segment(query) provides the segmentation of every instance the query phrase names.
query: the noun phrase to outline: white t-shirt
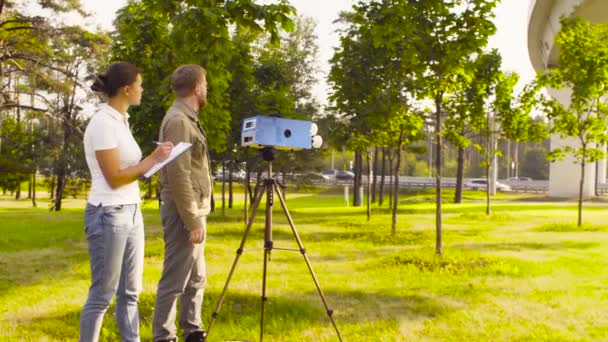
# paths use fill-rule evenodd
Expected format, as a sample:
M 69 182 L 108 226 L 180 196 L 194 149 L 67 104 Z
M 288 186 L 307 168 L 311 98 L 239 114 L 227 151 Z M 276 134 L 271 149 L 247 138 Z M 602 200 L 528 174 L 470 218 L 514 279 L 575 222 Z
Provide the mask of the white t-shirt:
M 94 151 L 118 148 L 120 165 L 121 169 L 137 164 L 142 159 L 142 153 L 131 132 L 128 123 L 123 123 L 123 115 L 107 104 L 102 104 L 87 126 L 84 136 L 84 146 L 86 161 L 92 177 L 92 184 L 89 196 L 88 202 L 96 206 L 100 203 L 104 206 L 126 204 L 138 204 L 141 200 L 139 186 L 137 181 L 112 189 L 104 178 Z M 125 120 L 129 119 L 127 114 Z

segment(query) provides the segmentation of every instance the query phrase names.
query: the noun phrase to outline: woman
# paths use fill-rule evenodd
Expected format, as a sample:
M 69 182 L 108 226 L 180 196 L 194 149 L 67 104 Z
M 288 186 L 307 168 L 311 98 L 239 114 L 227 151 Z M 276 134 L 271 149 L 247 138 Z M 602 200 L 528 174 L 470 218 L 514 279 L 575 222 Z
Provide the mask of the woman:
M 86 160 L 92 177 L 92 184 L 85 213 L 85 229 L 89 247 L 92 281 L 87 300 L 80 317 L 80 342 L 98 341 L 104 315 L 115 293 L 116 295 L 116 318 L 122 341 L 139 341 L 138 295 L 141 291 L 144 253 L 144 241 L 143 222 L 140 204 L 140 192 L 137 179 L 156 163 L 167 158 L 172 148 L 172 143 L 162 143 L 145 159 L 141 160 L 142 154 L 130 131 L 127 110 L 132 105 L 139 105 L 143 91 L 141 74 L 134 65 L 123 62 L 111 64 L 105 75 L 99 75 L 90 89 L 104 94 L 107 100 L 90 120 L 84 135 L 84 144 Z

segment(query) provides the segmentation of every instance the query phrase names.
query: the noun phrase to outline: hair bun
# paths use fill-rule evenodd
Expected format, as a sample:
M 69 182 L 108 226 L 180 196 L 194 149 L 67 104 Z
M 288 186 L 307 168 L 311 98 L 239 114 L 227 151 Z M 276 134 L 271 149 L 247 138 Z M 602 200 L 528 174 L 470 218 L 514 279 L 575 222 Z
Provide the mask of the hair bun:
M 100 92 L 107 93 L 106 89 L 107 77 L 104 75 L 97 75 L 93 83 L 90 89 L 96 92 Z

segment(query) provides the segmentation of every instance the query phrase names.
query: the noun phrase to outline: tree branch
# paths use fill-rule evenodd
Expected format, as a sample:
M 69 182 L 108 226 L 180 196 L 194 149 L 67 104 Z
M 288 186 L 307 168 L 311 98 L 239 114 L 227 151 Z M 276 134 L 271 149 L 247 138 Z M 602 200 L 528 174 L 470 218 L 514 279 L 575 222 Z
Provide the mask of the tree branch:
M 41 66 L 61 73 L 69 77 L 73 77 L 74 75 L 68 71 L 60 68 L 55 67 L 51 65 L 44 63 L 37 59 L 33 57 L 28 56 L 21 54 L 11 55 L 5 54 L 1 56 L 0 57 L 0 62 L 11 60 L 22 60 L 29 61 Z
M 17 108 L 25 109 L 29 110 L 42 112 L 46 112 L 47 109 L 44 109 L 26 105 L 23 105 L 15 103 L 9 103 L 11 104 L 0 105 L 0 112 L 8 109 Z
M 49 108 L 52 108 L 53 107 L 52 103 L 49 99 L 42 95 L 37 93 L 26 93 L 15 91 L 7 91 L 9 92 L 4 92 L 4 94 L 15 94 L 32 95 L 37 97 L 41 99 L 46 103 Z M 48 109 L 48 108 L 46 109 L 47 111 Z
M 2 27 L 8 24 L 13 23 L 30 23 L 30 24 L 34 22 L 35 21 L 31 19 L 33 18 L 22 18 L 18 19 L 12 19 L 4 21 L 0 23 L 0 27 Z M 36 17 L 39 18 L 41 17 Z
M 19 27 L 14 27 L 6 29 L 3 29 L 3 30 L 8 32 L 9 31 L 26 30 L 32 30 L 35 28 L 31 26 L 17 26 Z

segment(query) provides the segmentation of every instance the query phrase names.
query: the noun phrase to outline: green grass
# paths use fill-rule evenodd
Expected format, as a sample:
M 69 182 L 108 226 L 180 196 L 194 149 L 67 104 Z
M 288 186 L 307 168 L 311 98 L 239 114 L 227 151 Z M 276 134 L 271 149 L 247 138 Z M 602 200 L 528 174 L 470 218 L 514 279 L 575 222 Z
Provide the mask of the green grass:
M 444 203 L 443 229 L 444 255 L 438 258 L 434 253 L 435 237 L 433 193 L 428 192 L 406 193 L 399 207 L 397 235 L 390 235 L 390 212 L 385 208 L 374 207 L 371 221 L 366 221 L 365 208 L 346 208 L 339 191 L 329 188 L 317 188 L 309 193 L 287 193 L 287 202 L 308 255 L 345 341 L 608 341 L 608 203 L 586 203 L 583 228 L 576 227 L 576 204 L 569 202 L 552 203 L 539 196 L 501 195 L 493 206 L 493 215 L 486 216 L 482 193 L 470 193 L 463 205 Z M 61 213 L 49 212 L 45 198 L 39 200 L 39 208 L 31 209 L 29 200 L 16 201 L 0 196 L 0 341 L 77 341 L 79 314 L 86 297 L 89 284 L 89 264 L 82 224 L 84 199 L 66 199 Z M 328 319 L 302 256 L 297 252 L 274 250 L 269 265 L 265 341 L 336 341 L 335 332 Z M 263 245 L 263 209 L 257 218 L 231 283 L 220 317 L 211 334 L 209 341 L 239 339 L 259 340 L 259 322 Z M 244 230 L 242 219 L 242 193 L 238 193 L 234 209 L 210 217 L 206 254 L 208 278 L 202 319 L 207 324 L 219 298 Z M 163 252 L 162 229 L 155 200 L 144 205 L 146 236 L 144 289 L 140 299 L 142 341 L 151 341 L 151 323 L 157 283 L 161 275 Z M 273 228 L 275 247 L 297 248 L 286 220 L 276 201 Z M 112 305 L 105 317 L 101 341 L 119 341 Z

